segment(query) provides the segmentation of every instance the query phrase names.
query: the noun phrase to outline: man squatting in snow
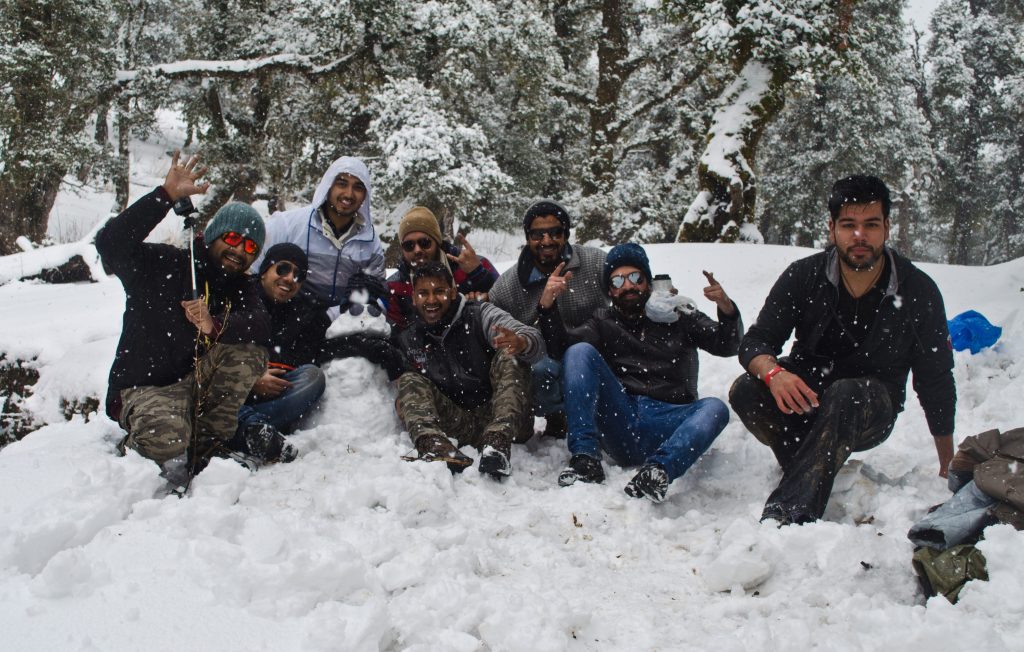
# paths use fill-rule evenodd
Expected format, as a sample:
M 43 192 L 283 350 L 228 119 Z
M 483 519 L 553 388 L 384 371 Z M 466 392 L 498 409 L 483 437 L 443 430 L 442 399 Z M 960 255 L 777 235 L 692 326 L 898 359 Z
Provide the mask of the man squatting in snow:
M 705 272 L 710 284 L 703 293 L 717 305 L 718 322 L 695 309 L 660 314 L 648 309 L 652 279 L 647 253 L 639 245 L 628 243 L 615 246 L 608 252 L 604 267 L 604 283 L 611 300 L 611 308 L 601 308 L 577 328 L 567 329 L 556 304 L 575 279 L 561 264 L 548 278 L 538 304 L 541 328 L 551 355 L 561 358 L 568 425 L 567 445 L 572 458 L 557 480 L 564 487 L 579 481 L 598 483 L 604 480 L 600 451 L 605 450 L 618 464 L 641 467 L 624 489 L 629 496 L 660 502 L 665 498 L 669 483 L 681 476 L 702 456 L 729 421 L 728 409 L 722 400 L 712 397 L 700 399 L 697 393 L 698 347 L 722 358 L 736 354 L 743 331 L 738 308 L 710 273 Z
M 762 517 L 783 524 L 812 522 L 823 515 L 836 474 L 852 452 L 870 449 L 887 439 L 903 406 L 908 371 L 913 369 L 913 382 L 934 440 L 941 476 L 945 477 L 954 452 L 952 440 L 956 397 L 952 372 L 953 360 L 942 297 L 932 279 L 888 246 L 891 201 L 888 187 L 877 177 L 856 175 L 835 182 L 828 203 L 830 248 L 791 264 L 774 284 L 758 317 L 741 344 L 739 360 L 748 373 L 737 378 L 730 392 L 730 403 L 749 431 L 761 442 L 771 448 L 783 471 L 782 480 L 767 500 Z M 797 336 L 788 357 L 777 358 L 794 329 Z
M 191 471 L 186 465 L 186 451 L 193 436 L 200 456 L 211 453 L 230 440 L 236 432 L 238 410 L 268 362 L 265 346 L 270 337 L 270 320 L 257 291 L 246 275 L 264 240 L 264 222 L 252 207 L 231 202 L 220 209 L 202 234 L 194 239 L 194 272 L 200 298 L 192 299 L 193 265 L 188 251 L 169 245 L 143 242 L 177 200 L 208 190 L 209 182 L 198 183 L 204 171 L 195 155 L 182 164 L 177 150 L 163 185 L 141 198 L 97 232 L 95 245 L 106 269 L 116 275 L 124 286 L 126 298 L 123 326 L 109 377 L 105 411 L 128 432 L 119 449 L 130 448 L 161 465 L 163 474 L 174 484 L 186 483 Z M 291 461 L 281 436 L 252 445 L 249 452 L 268 461 Z
M 455 447 L 447 437 L 454 437 L 461 446 L 470 445 L 481 451 L 479 471 L 499 480 L 511 473 L 510 459 L 512 442 L 523 443 L 533 434 L 530 410 L 530 365 L 544 355 L 544 343 L 538 331 L 515 320 L 509 314 L 492 304 L 468 300 L 458 292 L 450 270 L 439 262 L 431 261 L 418 266 L 413 271 L 413 303 L 416 319 L 396 338 L 417 370 L 404 373 L 398 380 L 397 411 L 413 441 L 420 459 L 446 461 L 453 472 L 460 471 L 473 462 Z

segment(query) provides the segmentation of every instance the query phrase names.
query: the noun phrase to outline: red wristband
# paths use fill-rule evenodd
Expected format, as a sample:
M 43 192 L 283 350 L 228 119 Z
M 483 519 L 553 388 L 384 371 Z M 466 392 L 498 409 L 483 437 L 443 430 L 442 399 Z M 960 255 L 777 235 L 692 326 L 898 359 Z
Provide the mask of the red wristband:
M 769 384 L 772 378 L 780 372 L 785 370 L 779 365 L 777 365 L 767 372 L 763 378 L 763 382 L 767 385 Z

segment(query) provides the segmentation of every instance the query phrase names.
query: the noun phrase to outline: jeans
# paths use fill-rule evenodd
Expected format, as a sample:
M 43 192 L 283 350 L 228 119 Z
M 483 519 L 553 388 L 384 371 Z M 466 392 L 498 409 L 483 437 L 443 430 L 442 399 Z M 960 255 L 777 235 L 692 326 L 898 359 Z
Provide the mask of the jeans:
M 535 363 L 531 366 L 532 378 L 532 405 L 534 414 L 542 416 L 565 410 L 561 378 L 562 364 L 547 355 Z
M 663 402 L 645 396 L 628 394 L 597 350 L 589 344 L 576 344 L 569 348 L 563 359 L 563 379 L 568 427 L 567 443 L 570 453 L 587 455 L 600 460 L 602 449 L 621 465 L 657 464 L 664 468 L 671 481 L 683 475 L 710 446 L 728 423 L 730 413 L 724 402 L 716 398 L 706 398 L 682 405 Z
M 307 364 L 283 374 L 282 378 L 293 384 L 274 399 L 257 402 L 248 402 L 239 409 L 238 414 L 239 428 L 255 423 L 264 423 L 272 425 L 277 429 L 283 431 L 287 429 L 309 410 L 325 391 L 325 377 L 323 371 L 315 365 Z

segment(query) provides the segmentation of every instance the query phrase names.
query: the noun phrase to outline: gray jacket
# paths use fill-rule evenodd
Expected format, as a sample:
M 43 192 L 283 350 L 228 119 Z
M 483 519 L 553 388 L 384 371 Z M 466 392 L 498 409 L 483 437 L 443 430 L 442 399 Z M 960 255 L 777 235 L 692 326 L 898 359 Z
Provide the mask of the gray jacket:
M 570 328 L 578 326 L 592 316 L 597 309 L 608 307 L 608 299 L 602 280 L 606 253 L 600 249 L 581 245 L 566 245 L 567 266 L 564 271 L 574 273 L 569 285 L 570 290 L 558 298 L 556 305 L 563 321 Z M 537 273 L 532 254 L 528 247 L 524 247 L 515 266 L 505 271 L 491 289 L 489 296 L 491 301 L 524 324 L 533 325 L 538 323 L 538 303 L 549 275 Z

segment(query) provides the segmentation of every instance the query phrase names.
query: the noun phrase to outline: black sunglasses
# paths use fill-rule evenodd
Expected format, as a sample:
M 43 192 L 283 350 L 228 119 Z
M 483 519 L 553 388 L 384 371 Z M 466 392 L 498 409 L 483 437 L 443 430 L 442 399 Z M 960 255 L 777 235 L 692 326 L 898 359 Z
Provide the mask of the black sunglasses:
M 280 277 L 285 277 L 294 274 L 294 279 L 296 282 L 301 283 L 305 280 L 306 272 L 298 266 L 286 261 L 283 261 L 276 264 L 275 269 L 276 274 Z
M 527 234 L 529 239 L 535 241 L 542 241 L 545 235 L 547 235 L 552 239 L 560 239 L 564 237 L 565 233 L 564 227 L 558 226 L 545 229 L 528 229 Z
M 405 240 L 401 244 L 402 249 L 407 252 L 413 252 L 418 244 L 420 249 L 426 251 L 432 248 L 435 242 L 429 237 L 420 237 L 422 238 Z
M 615 275 L 610 278 L 610 283 L 613 288 L 617 289 L 621 289 L 627 280 L 635 286 L 639 286 L 643 278 L 644 278 L 642 272 L 638 271 L 634 271 L 624 275 Z
M 375 303 L 366 304 L 360 303 L 350 303 L 347 310 L 349 314 L 356 317 L 360 315 L 365 311 L 372 317 L 379 317 L 383 312 L 382 308 Z

